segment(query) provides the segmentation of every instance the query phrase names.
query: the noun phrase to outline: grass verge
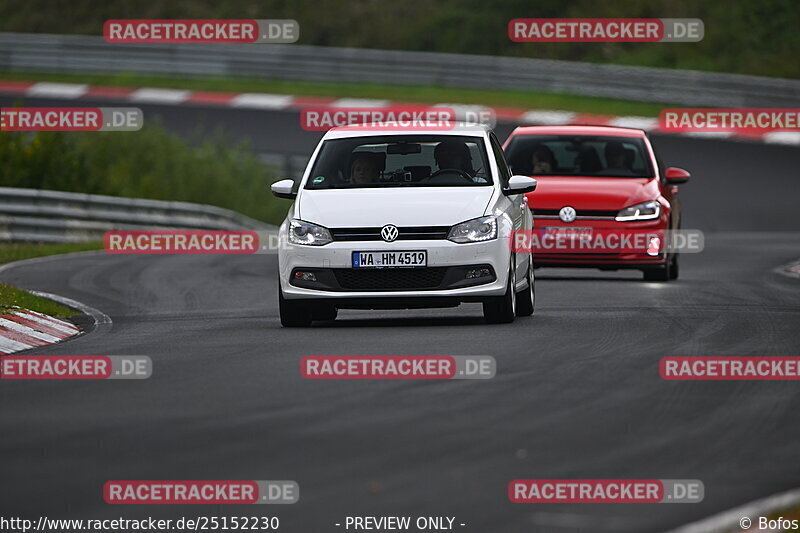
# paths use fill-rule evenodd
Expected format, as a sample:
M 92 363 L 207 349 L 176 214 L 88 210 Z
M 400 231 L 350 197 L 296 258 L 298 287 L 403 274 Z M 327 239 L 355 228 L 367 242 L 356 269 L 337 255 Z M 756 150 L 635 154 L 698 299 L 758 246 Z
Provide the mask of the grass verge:
M 64 318 L 78 314 L 78 312 L 60 304 L 34 295 L 21 289 L 6 284 L 0 283 L 0 314 L 5 314 L 12 310 L 11 307 L 16 306 L 26 309 L 35 311 L 55 317 Z
M 527 109 L 553 109 L 598 114 L 647 116 L 656 117 L 667 104 L 648 103 L 614 99 L 532 91 L 475 89 L 406 85 L 388 85 L 364 83 L 334 83 L 270 80 L 251 78 L 215 78 L 189 79 L 165 77 L 141 76 L 129 74 L 109 75 L 84 75 L 6 72 L 1 75 L 2 79 L 20 81 L 44 81 L 132 87 L 155 87 L 204 91 L 237 92 L 259 92 L 298 95 L 304 96 L 370 98 L 391 100 L 404 102 L 474 104 L 498 107 L 515 107 Z
M 102 242 L 89 242 L 87 243 L 45 244 L 23 243 L 0 243 L 0 265 L 15 261 L 37 257 L 76 252 L 102 249 Z
M 76 311 L 55 302 L 34 295 L 24 290 L 6 284 L 0 283 L 0 313 L 6 313 L 12 306 L 16 306 L 46 314 L 55 317 L 64 318 L 75 315 Z M 0 264 L 36 257 L 89 250 L 102 249 L 102 243 L 50 244 L 5 243 L 0 245 Z

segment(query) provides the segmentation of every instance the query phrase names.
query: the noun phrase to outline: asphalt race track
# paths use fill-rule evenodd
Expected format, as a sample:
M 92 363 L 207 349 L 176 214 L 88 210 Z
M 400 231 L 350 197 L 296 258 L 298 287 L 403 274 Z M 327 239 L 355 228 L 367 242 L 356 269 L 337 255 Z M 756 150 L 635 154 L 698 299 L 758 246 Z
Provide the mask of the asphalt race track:
M 800 257 L 797 185 L 800 148 L 719 140 L 656 136 L 653 140 L 666 163 L 691 169 L 693 180 L 682 188 L 684 227 L 706 231 L 706 251 L 681 257 L 681 279 L 666 284 L 642 282 L 640 272 L 537 269 L 537 316 L 507 325 L 484 325 L 478 304 L 454 309 L 340 313 L 340 319 L 308 329 L 283 329 L 278 321 L 275 256 L 110 256 L 99 252 L 43 260 L 2 270 L 1 281 L 73 298 L 108 314 L 114 322 L 75 340 L 32 353 L 56 355 L 149 355 L 154 360 L 154 375 L 147 381 L 101 381 L 3 382 L 0 388 L 0 457 L 15 457 L 0 461 L 0 506 L 24 517 L 117 518 L 277 514 L 284 532 L 330 532 L 349 515 L 453 515 L 466 532 L 494 533 L 591 531 L 655 533 L 799 485 L 800 465 L 796 460 L 800 390 L 793 382 L 666 382 L 658 376 L 658 361 L 666 355 L 800 355 L 800 282 L 774 270 Z M 301 485 L 300 503 L 290 506 L 109 506 L 102 501 L 102 485 L 110 479 L 292 479 Z M 506 495 L 508 481 L 519 478 L 600 478 L 701 479 L 705 485 L 705 500 L 701 504 L 563 505 L 510 504 Z M 494 355 L 498 374 L 492 381 L 317 381 L 300 378 L 299 361 L 303 355 Z M 259 112 L 187 107 L 143 106 L 145 116 L 160 115 L 166 127 L 188 135 L 196 124 L 227 129 L 233 138 L 248 138 L 257 151 L 309 153 L 319 135 L 300 131 L 296 112 Z M 35 99 L 27 105 L 63 105 L 63 101 Z

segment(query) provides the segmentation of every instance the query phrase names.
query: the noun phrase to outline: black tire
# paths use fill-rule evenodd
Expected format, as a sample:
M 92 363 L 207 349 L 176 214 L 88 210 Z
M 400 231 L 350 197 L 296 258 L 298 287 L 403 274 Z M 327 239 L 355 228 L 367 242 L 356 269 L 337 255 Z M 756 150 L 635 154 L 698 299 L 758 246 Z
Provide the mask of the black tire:
M 313 306 L 311 310 L 312 319 L 322 321 L 332 321 L 336 319 L 338 315 L 338 309 L 333 305 L 324 303 L 320 303 Z
M 535 278 L 532 272 L 532 265 L 529 263 L 526 276 L 527 288 L 517 294 L 516 299 L 516 317 L 522 317 L 531 316 L 534 314 L 535 302 Z
M 301 300 L 292 301 L 284 299 L 282 292 L 279 285 L 279 307 L 281 324 L 285 327 L 307 327 L 311 325 L 312 321 L 311 307 Z
M 493 297 L 487 298 L 483 303 L 483 310 L 485 321 L 490 324 L 507 323 L 513 322 L 515 317 L 515 307 L 516 293 L 514 289 L 515 283 L 515 270 L 512 266 L 516 263 L 513 255 L 509 269 L 508 282 L 506 291 L 503 296 Z
M 679 275 L 679 263 L 678 265 L 679 258 L 679 254 L 675 253 L 670 264 L 669 275 L 670 280 L 678 279 Z M 676 229 L 680 230 L 682 226 L 682 218 L 680 218 Z
M 670 264 L 669 273 L 669 279 L 672 280 L 678 279 L 679 273 L 678 254 L 675 254 Z
M 669 257 L 664 264 L 657 267 L 654 267 L 643 270 L 644 278 L 645 281 L 660 282 L 666 282 L 670 280 L 670 268 L 671 260 Z

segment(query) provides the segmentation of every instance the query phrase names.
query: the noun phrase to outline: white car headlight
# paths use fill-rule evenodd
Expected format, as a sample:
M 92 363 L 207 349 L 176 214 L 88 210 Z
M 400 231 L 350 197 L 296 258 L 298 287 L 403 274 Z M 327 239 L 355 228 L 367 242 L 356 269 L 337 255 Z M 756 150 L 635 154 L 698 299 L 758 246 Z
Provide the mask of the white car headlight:
M 633 221 L 657 219 L 660 215 L 661 207 L 657 201 L 650 201 L 638 204 L 623 209 L 616 215 L 616 221 Z
M 491 240 L 497 238 L 497 221 L 495 216 L 487 216 L 463 222 L 452 227 L 447 238 L 452 241 L 458 243 L 466 243 L 481 242 Z
M 296 219 L 291 219 L 288 230 L 288 238 L 290 243 L 294 244 L 314 246 L 321 246 L 332 242 L 332 237 L 330 231 L 325 227 Z

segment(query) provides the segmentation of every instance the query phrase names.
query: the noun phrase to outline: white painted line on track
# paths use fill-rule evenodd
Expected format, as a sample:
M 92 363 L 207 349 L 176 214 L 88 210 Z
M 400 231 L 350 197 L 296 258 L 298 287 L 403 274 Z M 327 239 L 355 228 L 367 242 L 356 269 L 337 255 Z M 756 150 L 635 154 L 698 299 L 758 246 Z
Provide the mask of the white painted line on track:
M 61 304 L 78 310 L 92 317 L 96 325 L 111 325 L 112 321 L 110 317 L 101 311 L 75 300 L 56 294 L 38 291 L 29 291 L 30 293 L 43 298 L 49 299 Z
M 186 90 L 165 89 L 151 88 L 141 88 L 130 94 L 129 99 L 134 102 L 164 104 L 179 104 L 184 102 L 189 98 L 190 91 Z
M 387 100 L 356 98 L 341 98 L 329 104 L 332 107 L 386 107 L 392 105 L 391 101 Z M 421 102 L 420 106 L 425 106 Z
M 654 118 L 633 116 L 622 116 L 611 119 L 608 123 L 608 125 L 620 127 L 624 127 L 640 129 L 647 131 L 655 130 L 658 126 L 658 119 Z
M 531 123 L 547 125 L 558 125 L 569 124 L 577 114 L 573 112 L 549 110 L 534 110 L 526 113 L 522 116 L 521 123 Z
M 231 99 L 229 105 L 233 107 L 244 108 L 269 109 L 284 109 L 290 106 L 293 100 L 293 96 L 286 95 L 255 93 L 244 93 L 238 95 Z
M 25 91 L 28 96 L 43 97 L 66 98 L 71 99 L 82 97 L 88 90 L 88 85 L 84 84 L 54 83 L 48 82 L 40 82 L 34 84 Z

